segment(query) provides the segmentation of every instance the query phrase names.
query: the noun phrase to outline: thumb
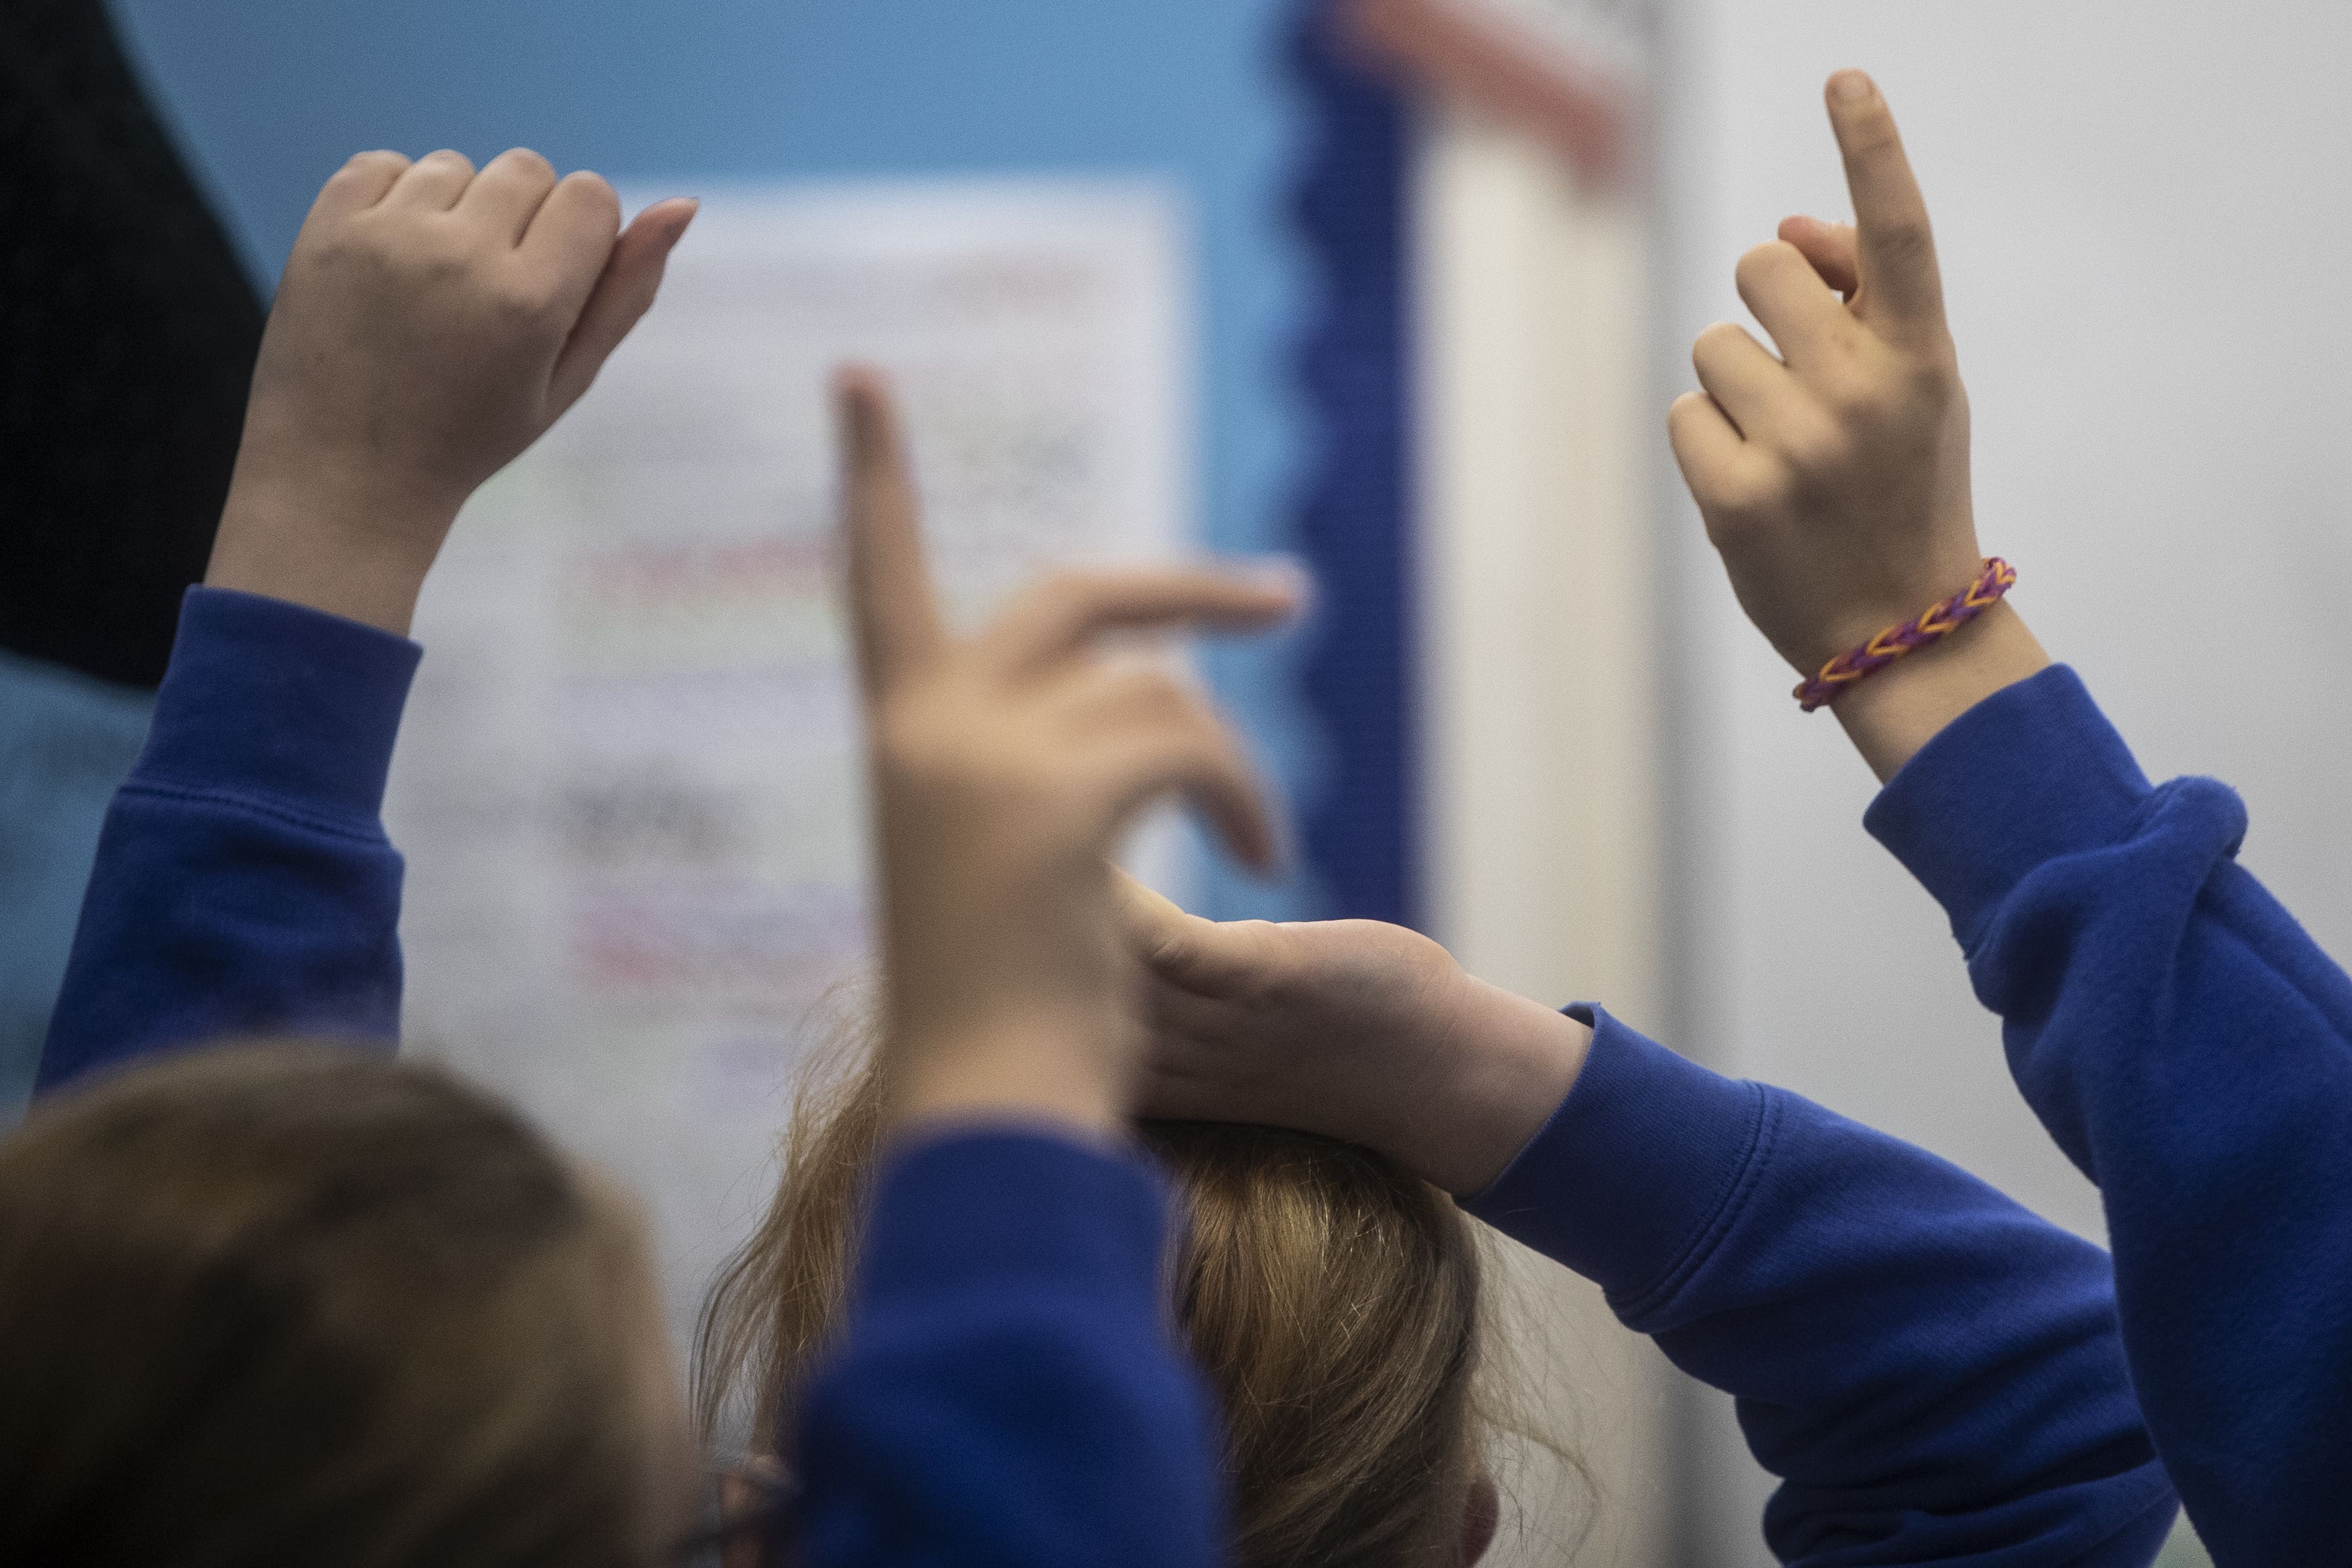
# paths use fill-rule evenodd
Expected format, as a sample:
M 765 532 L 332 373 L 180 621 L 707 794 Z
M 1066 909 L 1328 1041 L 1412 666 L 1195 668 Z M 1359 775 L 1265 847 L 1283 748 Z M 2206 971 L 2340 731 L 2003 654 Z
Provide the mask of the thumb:
M 1851 301 L 1860 284 L 1856 230 L 1850 225 L 1830 223 L 1806 215 L 1794 215 L 1784 219 L 1778 228 L 1778 237 L 1797 249 L 1812 267 L 1824 284 Z
M 1213 948 L 1221 929 L 1215 922 L 1188 913 L 1177 904 L 1115 865 L 1111 869 L 1116 914 L 1128 944 L 1153 974 L 1180 986 L 1203 977 L 1203 972 L 1213 967 Z
M 620 235 L 567 342 L 559 356 L 551 379 L 551 402 L 557 414 L 570 408 L 588 389 L 608 358 L 652 305 L 657 294 L 668 257 L 699 209 L 693 199 L 673 198 L 648 207 Z

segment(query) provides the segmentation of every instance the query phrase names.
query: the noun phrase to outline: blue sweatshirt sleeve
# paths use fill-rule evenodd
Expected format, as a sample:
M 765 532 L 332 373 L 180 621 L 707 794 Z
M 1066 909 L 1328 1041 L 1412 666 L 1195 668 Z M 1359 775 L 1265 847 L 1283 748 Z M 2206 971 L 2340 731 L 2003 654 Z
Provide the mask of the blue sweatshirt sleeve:
M 200 587 L 190 590 L 143 754 L 110 806 L 36 1085 L 43 1092 L 117 1063 L 232 1034 L 307 1033 L 390 1044 L 398 1037 L 402 969 L 396 933 L 403 866 L 378 818 L 399 720 L 420 651 L 411 641 L 345 619 L 266 597 Z
M 1615 1313 L 1691 1375 L 1732 1394 L 1751 1451 L 1782 1482 L 1765 1511 L 1765 1537 L 1780 1562 L 1815 1568 L 1968 1563 L 1973 1568 L 2139 1568 L 2158 1551 L 2177 1508 L 2134 1401 L 2117 1332 L 2107 1257 L 1925 1151 L 1839 1117 L 1788 1092 L 1722 1078 L 1648 1040 L 1599 1009 L 1577 1009 L 1596 1030 L 1588 1064 L 1552 1119 L 1493 1186 L 1466 1203 L 1473 1214 L 1601 1285 Z
M 2352 983 L 2233 858 L 2247 826 L 2242 803 L 2220 782 L 2192 777 L 2153 788 L 2073 672 L 2059 666 L 1996 694 L 1953 723 L 1900 770 L 1871 808 L 1866 825 L 1945 905 L 1980 1000 L 2001 1016 L 2008 1059 L 2023 1094 L 2059 1145 L 2100 1186 L 2114 1248 L 2124 1340 L 2148 1425 L 2206 1546 L 2224 1567 L 2352 1559 Z
M 839 1349 L 813 1380 L 800 1417 L 804 1488 L 794 1560 L 812 1568 L 1202 1568 L 1221 1559 L 1224 1520 L 1208 1398 L 1178 1353 L 1166 1322 L 1161 1271 L 1167 1204 L 1158 1182 L 1135 1163 L 1046 1135 L 986 1131 L 931 1140 L 898 1155 L 880 1179 Z

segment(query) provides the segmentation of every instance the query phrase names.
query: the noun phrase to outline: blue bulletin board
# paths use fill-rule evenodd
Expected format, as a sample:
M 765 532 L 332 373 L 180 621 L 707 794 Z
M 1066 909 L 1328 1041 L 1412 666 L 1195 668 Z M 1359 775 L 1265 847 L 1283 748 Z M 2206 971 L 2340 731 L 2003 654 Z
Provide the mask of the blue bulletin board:
M 1195 486 L 1203 543 L 1217 550 L 1306 552 L 1325 586 L 1317 623 L 1284 646 L 1210 650 L 1208 670 L 1295 801 L 1304 867 L 1274 888 L 1212 865 L 1199 883 L 1204 911 L 1222 915 L 1412 915 L 1412 886 L 1402 183 L 1406 118 L 1394 98 L 1334 52 L 1317 0 L 517 0 L 358 5 L 347 0 L 114 0 L 128 41 L 261 277 L 274 279 L 316 187 L 352 151 L 384 145 L 416 154 L 446 144 L 482 161 L 511 144 L 535 145 L 562 167 L 593 167 L 621 182 L 1065 173 L 1155 178 L 1177 188 L 1190 210 L 1196 271 Z

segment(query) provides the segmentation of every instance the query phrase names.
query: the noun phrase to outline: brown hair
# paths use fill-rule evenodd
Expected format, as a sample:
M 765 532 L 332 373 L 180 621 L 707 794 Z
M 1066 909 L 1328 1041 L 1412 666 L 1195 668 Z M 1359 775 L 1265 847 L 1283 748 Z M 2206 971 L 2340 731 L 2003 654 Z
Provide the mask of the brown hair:
M 1451 1564 L 1459 1560 L 1473 1484 L 1482 1475 L 1488 1425 L 1477 1396 L 1482 1341 L 1481 1260 L 1469 1221 L 1444 1194 L 1369 1151 L 1315 1135 L 1257 1126 L 1163 1123 L 1139 1129 L 1179 1192 L 1183 1215 L 1168 1269 L 1174 1318 L 1222 1408 L 1236 1563 L 1245 1568 Z M 763 1438 L 785 1433 L 813 1363 L 836 1327 L 882 1129 L 883 1083 L 847 1050 L 804 1078 L 785 1144 L 778 1188 L 761 1226 L 722 1273 L 706 1304 L 697 1347 L 697 1407 L 707 1436 L 736 1415 Z
M 679 1528 L 681 1442 L 656 1445 L 667 1367 L 648 1351 L 657 1321 L 637 1224 L 506 1107 L 443 1073 L 313 1045 L 210 1051 L 148 1066 L 42 1108 L 0 1150 L 0 1562 L 107 1564 L 335 1563 L 340 1568 L 643 1565 Z

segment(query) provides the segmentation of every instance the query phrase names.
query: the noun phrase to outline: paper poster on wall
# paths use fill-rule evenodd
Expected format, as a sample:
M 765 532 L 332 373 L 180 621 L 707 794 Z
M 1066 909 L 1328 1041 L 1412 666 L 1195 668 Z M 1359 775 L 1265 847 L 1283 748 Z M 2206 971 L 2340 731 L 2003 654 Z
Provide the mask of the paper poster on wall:
M 660 301 L 578 408 L 467 510 L 425 592 L 415 628 L 426 649 L 394 767 L 386 818 L 410 861 L 404 925 L 412 1045 L 513 1094 L 558 1136 L 637 1190 L 656 1213 L 673 1322 L 687 1324 L 709 1272 L 762 1204 L 793 1057 L 814 1003 L 864 964 L 868 935 L 861 779 L 845 642 L 834 595 L 834 458 L 825 381 L 845 358 L 883 365 L 901 388 L 928 507 L 934 561 L 953 610 L 968 622 L 1040 562 L 1177 556 L 1191 538 L 1187 245 L 1176 203 L 1152 186 L 1008 183 L 744 190 L 711 195 L 671 265 Z

